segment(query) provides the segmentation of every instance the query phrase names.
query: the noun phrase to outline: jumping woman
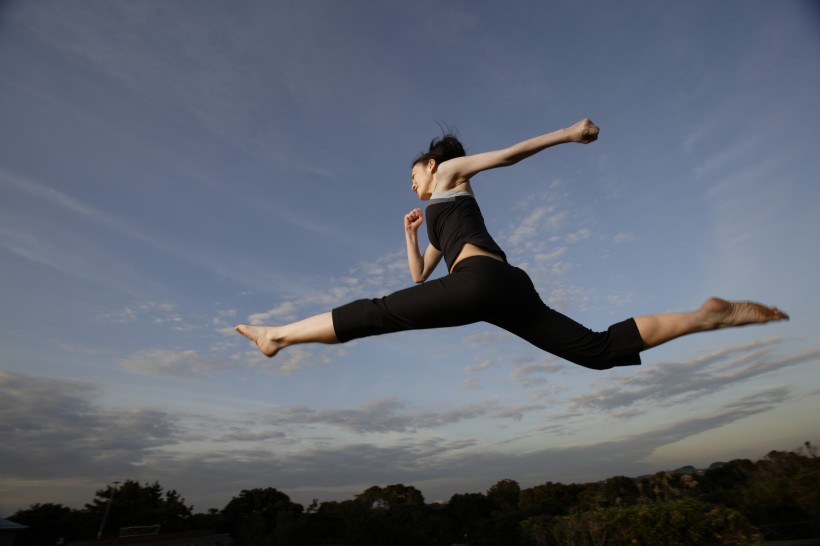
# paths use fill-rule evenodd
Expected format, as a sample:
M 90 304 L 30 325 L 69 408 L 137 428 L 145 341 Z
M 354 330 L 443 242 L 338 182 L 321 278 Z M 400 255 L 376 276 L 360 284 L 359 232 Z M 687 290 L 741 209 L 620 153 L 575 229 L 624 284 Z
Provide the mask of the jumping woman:
M 272 357 L 280 350 L 291 345 L 314 342 L 332 344 L 364 337 L 408 330 L 459 326 L 484 321 L 505 329 L 545 351 L 582 366 L 601 370 L 619 366 L 640 364 L 640 352 L 684 335 L 721 328 L 789 319 L 780 309 L 751 302 L 710 298 L 696 311 L 638 316 L 612 325 L 605 332 L 595 332 L 545 305 L 525 272 L 507 262 L 506 255 L 488 232 L 471 187 L 471 179 L 481 171 L 512 165 L 549 147 L 570 142 L 587 144 L 597 139 L 600 130 L 587 118 L 572 126 L 524 141 L 504 149 L 467 156 L 462 145 L 452 134 L 437 139 L 413 162 L 411 171 L 412 189 L 422 201 L 428 201 L 426 212 L 429 244 L 422 255 L 419 249 L 417 232 L 423 221 L 423 210 L 416 208 L 405 215 L 404 224 L 410 273 L 417 285 L 377 299 L 361 299 L 312 317 L 282 326 L 238 325 L 236 330 L 254 342 L 265 356 Z M 450 274 L 429 282 L 425 282 L 443 257 Z

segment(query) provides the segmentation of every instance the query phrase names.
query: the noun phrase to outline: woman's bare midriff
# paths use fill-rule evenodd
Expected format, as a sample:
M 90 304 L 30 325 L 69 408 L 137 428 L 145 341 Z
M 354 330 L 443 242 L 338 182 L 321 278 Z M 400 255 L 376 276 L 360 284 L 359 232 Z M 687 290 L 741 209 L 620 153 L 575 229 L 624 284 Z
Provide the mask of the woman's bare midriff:
M 450 270 L 451 274 L 458 263 L 467 258 L 477 256 L 486 256 L 500 261 L 504 261 L 501 256 L 497 255 L 471 243 L 465 243 Z

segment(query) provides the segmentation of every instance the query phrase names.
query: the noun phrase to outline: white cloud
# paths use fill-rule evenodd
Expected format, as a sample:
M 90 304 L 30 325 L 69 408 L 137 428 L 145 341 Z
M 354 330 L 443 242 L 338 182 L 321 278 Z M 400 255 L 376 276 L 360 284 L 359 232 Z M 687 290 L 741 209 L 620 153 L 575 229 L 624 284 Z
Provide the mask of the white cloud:
M 236 309 L 224 309 L 217 312 L 211 319 L 211 325 L 221 330 L 228 329 L 234 334 L 232 327 L 236 322 L 237 313 Z
M 130 323 L 144 318 L 156 324 L 175 323 L 179 323 L 184 322 L 182 318 L 176 311 L 177 308 L 176 304 L 150 301 L 143 303 L 127 306 L 104 315 L 104 319 L 116 323 Z
M 617 244 L 634 241 L 637 238 L 633 234 L 621 232 L 622 233 L 618 233 L 612 237 L 612 241 Z
M 618 307 L 630 304 L 633 302 L 633 294 L 608 294 L 607 297 L 607 302 L 617 307 Z
M 489 360 L 482 360 L 479 364 L 471 366 L 466 366 L 464 369 L 465 372 L 470 373 L 483 371 L 489 368 L 494 365 L 493 361 Z
M 537 207 L 530 211 L 517 225 L 512 228 L 506 238 L 509 244 L 513 247 L 532 245 L 535 238 L 543 237 L 544 234 L 553 232 L 558 229 L 564 224 L 568 217 L 568 212 L 552 204 L 545 204 Z
M 559 286 L 554 288 L 549 292 L 549 296 L 545 302 L 551 307 L 561 311 L 572 308 L 585 310 L 590 302 L 594 299 L 592 291 L 578 286 Z
M 497 344 L 510 339 L 510 334 L 499 330 L 488 330 L 479 333 L 471 334 L 465 337 L 463 341 L 466 346 L 476 349 L 495 346 Z
M 330 365 L 333 361 L 333 357 L 338 355 L 323 346 L 293 346 L 271 359 L 262 359 L 257 351 L 253 351 L 247 362 L 248 366 L 258 369 L 289 375 L 293 374 L 301 370 Z
M 269 324 L 273 320 L 275 324 L 280 324 L 283 322 L 292 322 L 297 318 L 294 313 L 298 308 L 297 304 L 293 302 L 284 302 L 266 311 L 250 315 L 248 318 L 249 323 L 257 325 L 262 324 Z
M 535 263 L 543 264 L 546 262 L 554 262 L 558 258 L 566 253 L 568 249 L 564 246 L 560 246 L 549 250 L 548 252 L 534 254 L 533 259 L 537 262 Z
M 370 260 L 363 261 L 348 270 L 343 276 L 322 280 L 322 287 L 314 287 L 311 292 L 293 299 L 283 301 L 269 310 L 249 315 L 248 322 L 252 324 L 268 324 L 272 321 L 277 324 L 299 320 L 318 313 L 328 311 L 335 307 L 356 299 L 377 297 L 408 286 L 406 258 L 403 252 L 393 251 Z
M 573 244 L 589 238 L 593 232 L 588 228 L 583 228 L 579 230 L 566 236 L 567 243 Z
M 543 375 L 552 375 L 566 369 L 566 365 L 558 362 L 535 364 L 522 366 L 518 366 L 513 370 L 512 375 L 513 380 L 521 387 L 526 387 L 541 386 L 547 383 L 547 379 Z
M 238 363 L 226 357 L 211 355 L 203 355 L 194 350 L 176 350 L 157 349 L 142 351 L 120 360 L 120 365 L 129 370 L 144 375 L 190 377 L 203 377 L 213 373 L 239 367 Z

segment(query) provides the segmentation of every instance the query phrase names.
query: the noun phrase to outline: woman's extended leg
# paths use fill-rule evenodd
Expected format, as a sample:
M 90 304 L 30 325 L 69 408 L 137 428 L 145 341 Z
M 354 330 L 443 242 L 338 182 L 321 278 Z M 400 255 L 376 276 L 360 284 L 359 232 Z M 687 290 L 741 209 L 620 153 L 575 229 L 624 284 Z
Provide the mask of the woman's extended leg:
M 634 318 L 646 349 L 657 346 L 671 340 L 688 334 L 716 329 L 781 320 L 788 320 L 788 315 L 777 308 L 746 301 L 728 301 L 717 298 L 710 298 L 697 310 L 689 312 L 646 315 Z
M 255 343 L 261 352 L 268 357 L 272 357 L 281 349 L 290 345 L 302 343 L 317 343 L 334 344 L 339 342 L 336 336 L 331 312 L 327 312 L 283 326 L 263 326 L 239 325 L 234 329 Z
M 498 302 L 491 298 L 497 287 L 503 285 L 504 278 L 497 275 L 498 264 L 507 265 L 492 258 L 482 257 L 473 257 L 460 263 L 455 272 L 435 280 L 403 289 L 381 298 L 356 300 L 327 312 L 283 326 L 262 326 L 236 325 L 237 331 L 254 342 L 265 356 L 272 357 L 280 350 L 291 345 L 305 343 L 318 343 L 333 344 L 369 336 L 409 330 L 459 326 L 484 320 L 485 310 L 497 306 Z

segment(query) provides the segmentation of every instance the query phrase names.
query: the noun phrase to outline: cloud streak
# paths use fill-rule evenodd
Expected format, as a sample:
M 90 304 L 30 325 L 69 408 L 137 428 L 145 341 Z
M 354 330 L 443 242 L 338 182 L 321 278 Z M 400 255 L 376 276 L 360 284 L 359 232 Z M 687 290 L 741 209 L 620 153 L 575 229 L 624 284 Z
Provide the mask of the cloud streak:
M 0 183 L 39 198 L 60 211 L 67 212 L 92 225 L 99 233 L 116 234 L 131 242 L 137 242 L 174 259 L 179 259 L 239 284 L 267 290 L 277 289 L 288 292 L 308 292 L 308 288 L 300 283 L 257 264 L 246 263 L 239 259 L 221 259 L 212 253 L 167 236 L 151 234 L 34 179 L 21 177 L 0 168 Z M 12 224 L 0 225 L 0 245 L 19 256 L 70 275 L 92 280 L 118 290 L 129 286 L 130 270 L 111 262 L 113 251 L 99 240 L 93 243 L 80 237 L 57 232 L 45 233 L 26 218 Z M 118 277 L 107 272 L 113 268 Z
M 320 425 L 337 427 L 349 432 L 362 434 L 396 432 L 416 432 L 423 429 L 434 429 L 465 420 L 474 419 L 487 415 L 498 407 L 498 400 L 488 400 L 483 402 L 441 412 L 419 411 L 405 412 L 406 404 L 395 399 L 388 398 L 374 401 L 366 404 L 360 409 L 346 410 L 342 409 L 322 410 L 314 410 L 303 406 L 282 408 L 264 418 L 266 423 L 281 426 L 299 426 Z M 503 411 L 493 415 L 504 416 Z
M 787 367 L 811 361 L 820 357 L 820 350 L 816 349 L 786 356 L 778 355 L 773 350 L 785 340 L 774 338 L 751 341 L 743 345 L 720 350 L 688 362 L 664 363 L 638 369 L 636 373 L 629 376 L 612 377 L 598 381 L 591 391 L 574 397 L 572 401 L 573 407 L 609 411 L 628 408 L 634 405 L 649 405 L 667 407 L 692 401 L 723 390 L 737 383 Z

